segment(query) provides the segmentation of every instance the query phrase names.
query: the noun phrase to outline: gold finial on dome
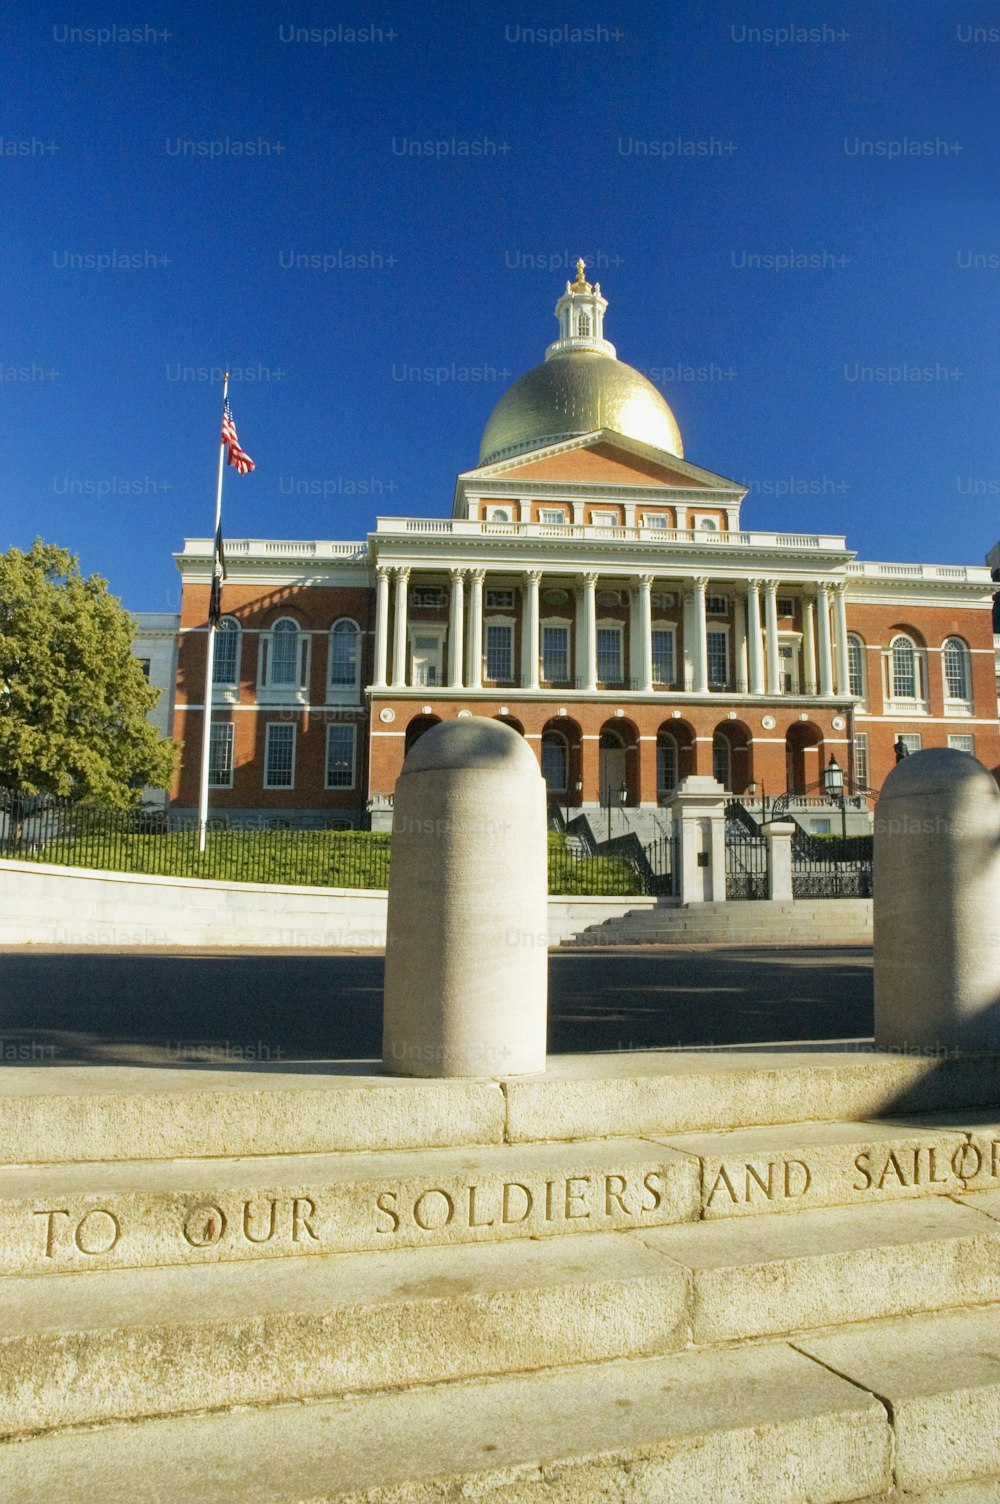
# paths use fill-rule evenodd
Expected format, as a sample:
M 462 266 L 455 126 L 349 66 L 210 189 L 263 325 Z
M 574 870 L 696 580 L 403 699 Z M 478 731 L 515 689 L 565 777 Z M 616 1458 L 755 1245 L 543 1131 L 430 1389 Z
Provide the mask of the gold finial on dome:
M 585 262 L 582 258 L 577 260 L 576 267 L 577 278 L 575 283 L 571 284 L 571 291 L 581 293 L 588 293 L 592 291 L 591 285 L 587 283 L 584 276 L 585 266 Z

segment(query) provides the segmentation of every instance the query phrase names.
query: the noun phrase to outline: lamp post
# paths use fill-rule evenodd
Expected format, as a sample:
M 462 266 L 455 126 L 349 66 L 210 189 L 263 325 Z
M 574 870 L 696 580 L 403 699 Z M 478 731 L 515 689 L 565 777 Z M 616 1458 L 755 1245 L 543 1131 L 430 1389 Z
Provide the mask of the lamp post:
M 757 796 L 758 790 L 757 781 L 751 777 L 746 786 L 746 793 L 751 801 L 755 801 Z M 766 820 L 766 793 L 763 781 L 760 786 L 760 794 L 761 824 Z
M 822 776 L 822 781 L 825 793 L 832 802 L 839 804 L 841 813 L 842 833 L 842 838 L 846 840 L 846 806 L 844 796 L 844 774 L 832 753 L 829 762 Z

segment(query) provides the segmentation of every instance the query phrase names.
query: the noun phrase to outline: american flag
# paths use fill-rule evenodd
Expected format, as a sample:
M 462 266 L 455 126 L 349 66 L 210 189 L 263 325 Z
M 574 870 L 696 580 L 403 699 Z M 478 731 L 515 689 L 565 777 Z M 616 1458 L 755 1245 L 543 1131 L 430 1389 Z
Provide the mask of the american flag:
M 255 470 L 255 464 L 239 444 L 230 406 L 227 399 L 224 409 L 221 438 L 227 449 L 227 459 L 228 465 L 234 467 L 241 476 Z

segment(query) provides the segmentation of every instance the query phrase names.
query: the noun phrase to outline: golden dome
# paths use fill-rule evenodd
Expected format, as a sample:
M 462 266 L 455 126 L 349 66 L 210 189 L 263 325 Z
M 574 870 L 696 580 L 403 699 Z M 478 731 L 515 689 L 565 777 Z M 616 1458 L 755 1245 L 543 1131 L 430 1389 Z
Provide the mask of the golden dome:
M 681 457 L 684 451 L 678 425 L 664 397 L 640 372 L 610 356 L 591 349 L 570 349 L 553 355 L 521 377 L 505 393 L 491 413 L 483 433 L 479 459 L 479 466 L 601 428 L 610 430 Z

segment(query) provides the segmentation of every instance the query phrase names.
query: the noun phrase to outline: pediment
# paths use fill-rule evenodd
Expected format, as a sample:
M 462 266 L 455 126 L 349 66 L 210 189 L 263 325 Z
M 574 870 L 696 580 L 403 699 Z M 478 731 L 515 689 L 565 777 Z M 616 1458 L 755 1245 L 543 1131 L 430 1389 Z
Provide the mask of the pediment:
M 652 487 L 666 491 L 680 489 L 728 490 L 744 495 L 745 488 L 730 480 L 663 451 L 606 431 L 601 431 L 495 462 L 464 474 L 460 479 L 480 486 L 485 479 L 590 485 L 641 486 L 646 492 Z

